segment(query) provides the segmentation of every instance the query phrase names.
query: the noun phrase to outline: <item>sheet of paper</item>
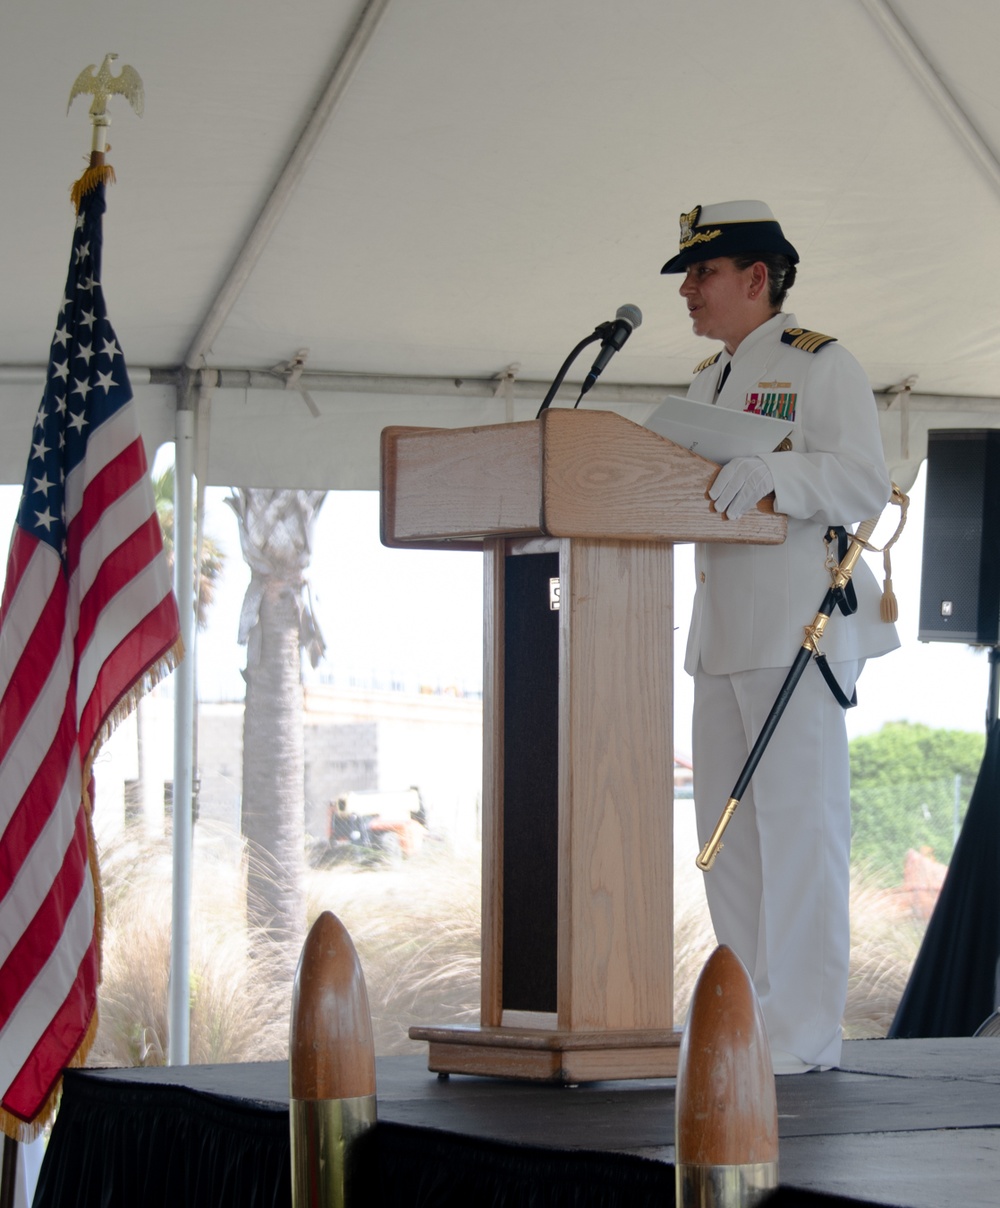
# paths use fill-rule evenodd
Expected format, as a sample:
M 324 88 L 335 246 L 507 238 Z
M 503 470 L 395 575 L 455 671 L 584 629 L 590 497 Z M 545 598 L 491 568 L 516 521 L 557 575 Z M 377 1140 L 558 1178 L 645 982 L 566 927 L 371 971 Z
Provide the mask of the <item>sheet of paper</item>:
M 734 457 L 773 451 L 792 430 L 793 423 L 746 412 L 738 411 L 677 396 L 670 395 L 645 422 L 645 426 L 677 444 L 722 465 Z

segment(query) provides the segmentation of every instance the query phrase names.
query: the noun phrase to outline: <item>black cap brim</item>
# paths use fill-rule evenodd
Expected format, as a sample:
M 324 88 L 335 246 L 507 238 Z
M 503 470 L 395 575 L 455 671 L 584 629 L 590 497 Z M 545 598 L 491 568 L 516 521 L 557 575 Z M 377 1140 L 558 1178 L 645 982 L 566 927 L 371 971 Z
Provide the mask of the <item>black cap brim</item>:
M 714 258 L 764 254 L 779 254 L 787 256 L 793 265 L 798 263 L 800 256 L 784 236 L 777 221 L 755 221 L 712 225 L 702 230 L 694 229 L 691 244 L 665 263 L 660 274 L 684 272 L 690 265 Z

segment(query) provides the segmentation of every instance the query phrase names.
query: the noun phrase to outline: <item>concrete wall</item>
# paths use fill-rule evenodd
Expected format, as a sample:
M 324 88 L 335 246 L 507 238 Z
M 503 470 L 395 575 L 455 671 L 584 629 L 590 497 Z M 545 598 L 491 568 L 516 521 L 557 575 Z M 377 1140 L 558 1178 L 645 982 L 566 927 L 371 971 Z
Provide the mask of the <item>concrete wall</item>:
M 322 687 L 307 689 L 304 715 L 306 831 L 316 838 L 325 834 L 327 804 L 348 790 L 397 790 L 419 788 L 431 829 L 456 846 L 465 847 L 479 840 L 482 772 L 482 712 L 480 699 L 449 695 Z M 173 701 L 162 688 L 144 698 L 139 712 L 121 724 L 94 765 L 97 784 L 96 826 L 107 836 L 121 831 L 128 821 L 143 826 L 150 836 L 162 835 L 169 824 L 169 806 L 164 809 L 164 792 L 169 800 L 173 771 Z M 198 704 L 198 818 L 240 832 L 243 718 L 243 703 Z M 143 735 L 141 773 L 138 736 Z

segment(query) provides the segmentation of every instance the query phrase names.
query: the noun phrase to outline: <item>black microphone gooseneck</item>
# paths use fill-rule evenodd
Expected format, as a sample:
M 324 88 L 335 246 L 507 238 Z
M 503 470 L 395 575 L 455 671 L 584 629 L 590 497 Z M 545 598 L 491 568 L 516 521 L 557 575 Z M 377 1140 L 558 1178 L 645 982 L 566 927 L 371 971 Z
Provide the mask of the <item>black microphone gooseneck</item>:
M 620 350 L 634 329 L 641 325 L 642 315 L 638 307 L 627 304 L 619 307 L 609 335 L 603 341 L 601 350 L 583 384 L 580 394 L 580 398 L 590 390 L 614 354 Z
M 576 401 L 576 407 L 585 393 L 590 389 L 614 354 L 619 351 L 633 330 L 641 324 L 643 315 L 637 306 L 626 304 L 618 309 L 615 320 L 603 323 L 574 347 L 562 365 L 540 406 L 535 418 L 539 418 L 552 402 L 573 362 L 585 346 L 598 340 L 602 340 L 602 348 L 591 369 Z

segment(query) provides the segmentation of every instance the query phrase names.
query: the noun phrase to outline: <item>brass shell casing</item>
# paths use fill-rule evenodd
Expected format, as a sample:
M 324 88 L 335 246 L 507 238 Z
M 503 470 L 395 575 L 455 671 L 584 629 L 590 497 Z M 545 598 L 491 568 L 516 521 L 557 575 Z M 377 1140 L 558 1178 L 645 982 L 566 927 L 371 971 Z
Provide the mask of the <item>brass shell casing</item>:
M 677 1163 L 676 1170 L 677 1204 L 686 1208 L 749 1208 L 763 1201 L 779 1185 L 777 1161 L 740 1165 L 724 1165 L 708 1166 Z
M 290 1099 L 292 1208 L 350 1208 L 361 1202 L 352 1196 L 356 1182 L 356 1159 L 360 1142 L 377 1121 L 377 1104 L 375 1094 L 356 1098 L 320 1100 Z

